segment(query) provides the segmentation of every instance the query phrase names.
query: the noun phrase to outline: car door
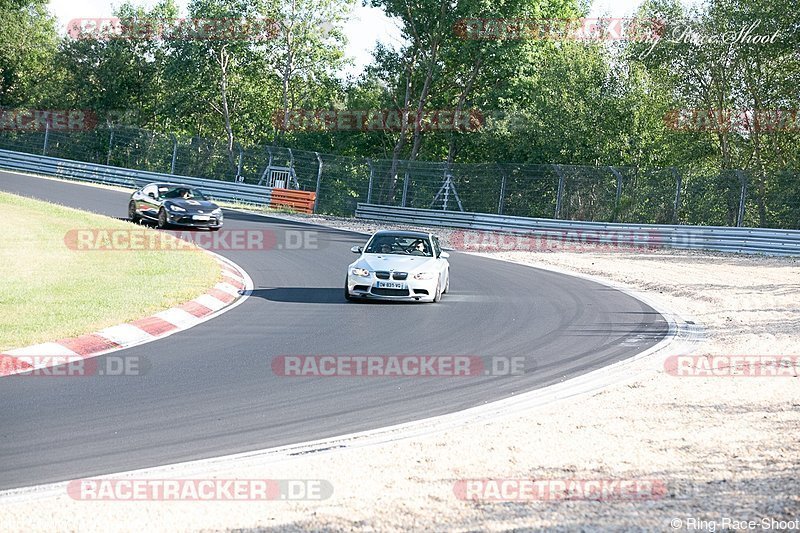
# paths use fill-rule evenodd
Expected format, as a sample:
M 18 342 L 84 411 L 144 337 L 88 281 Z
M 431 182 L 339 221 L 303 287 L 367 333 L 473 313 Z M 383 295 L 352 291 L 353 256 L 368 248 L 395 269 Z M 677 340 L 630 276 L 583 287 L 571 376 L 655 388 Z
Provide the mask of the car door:
M 447 260 L 440 257 L 441 255 L 441 249 L 438 237 L 432 235 L 432 240 L 434 256 L 436 259 L 436 263 L 438 271 L 439 276 L 439 280 L 443 287 L 446 282 L 446 275 L 448 264 Z
M 148 187 L 143 187 L 135 192 L 131 199 L 134 205 L 134 208 L 137 214 L 141 215 L 145 208 L 143 200 L 144 194 L 144 190 Z
M 148 217 L 157 218 L 159 205 L 157 198 L 158 198 L 158 189 L 156 185 L 148 185 L 142 189 L 140 196 L 139 194 L 138 209 L 141 214 Z

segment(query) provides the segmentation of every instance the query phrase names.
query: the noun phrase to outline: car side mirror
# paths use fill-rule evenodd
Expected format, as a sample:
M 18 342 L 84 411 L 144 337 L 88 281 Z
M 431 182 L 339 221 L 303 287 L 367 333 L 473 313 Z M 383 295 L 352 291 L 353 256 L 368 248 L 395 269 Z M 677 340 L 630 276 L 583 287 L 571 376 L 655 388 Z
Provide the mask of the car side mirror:
M 155 193 L 151 192 L 147 193 L 147 195 L 148 196 L 153 199 L 156 199 Z
M 354 253 L 358 253 L 358 254 L 362 253 L 363 249 L 361 246 L 354 246 L 351 248 L 351 252 Z
M 450 254 L 447 252 L 441 252 L 439 256 L 441 258 L 446 259 L 450 257 Z

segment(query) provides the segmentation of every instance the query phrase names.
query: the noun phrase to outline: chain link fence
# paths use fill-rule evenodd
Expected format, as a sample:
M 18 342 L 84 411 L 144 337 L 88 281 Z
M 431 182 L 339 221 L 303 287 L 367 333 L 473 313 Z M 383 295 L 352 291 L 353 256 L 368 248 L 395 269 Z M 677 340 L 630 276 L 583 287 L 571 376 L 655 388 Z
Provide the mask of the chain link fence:
M 274 146 L 243 147 L 196 137 L 181 137 L 126 127 L 99 127 L 90 131 L 70 132 L 48 130 L 32 132 L 0 131 L 0 148 L 67 159 L 156 172 L 318 192 L 317 212 L 352 217 L 359 202 L 430 209 L 440 209 L 583 221 L 764 227 L 800 229 L 800 171 L 763 172 L 759 177 L 743 170 L 717 171 L 689 171 L 672 168 L 646 169 L 632 167 L 516 164 L 510 163 L 453 164 L 417 161 L 373 159 L 332 155 Z

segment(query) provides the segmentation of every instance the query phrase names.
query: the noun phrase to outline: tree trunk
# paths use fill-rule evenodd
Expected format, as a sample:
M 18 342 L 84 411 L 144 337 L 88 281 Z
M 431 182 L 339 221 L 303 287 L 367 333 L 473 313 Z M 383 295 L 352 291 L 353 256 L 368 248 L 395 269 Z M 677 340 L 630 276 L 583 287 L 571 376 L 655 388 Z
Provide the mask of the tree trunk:
M 411 97 L 413 69 L 416 62 L 416 51 L 406 66 L 406 83 L 403 107 L 402 108 L 402 117 L 400 134 L 393 150 L 392 158 L 392 162 L 389 174 L 387 177 L 388 188 L 387 201 L 393 202 L 396 189 L 397 177 L 397 170 L 399 163 L 399 157 L 405 145 L 406 135 L 408 128 L 407 112 Z
M 231 123 L 231 116 L 232 112 L 229 104 L 228 91 L 228 78 L 230 62 L 230 56 L 224 44 L 220 50 L 218 55 L 213 56 L 220 67 L 220 106 L 218 107 L 212 103 L 212 107 L 220 113 L 223 119 L 227 142 L 226 146 L 229 163 L 234 170 L 238 167 L 233 154 L 235 139 Z
M 463 89 L 460 94 L 454 113 L 454 118 L 463 111 L 464 105 L 468 96 L 471 91 L 480 69 L 483 63 L 483 57 L 479 56 L 474 62 L 470 73 Z M 451 132 L 448 147 L 447 164 L 448 168 L 453 163 L 455 156 L 455 132 Z

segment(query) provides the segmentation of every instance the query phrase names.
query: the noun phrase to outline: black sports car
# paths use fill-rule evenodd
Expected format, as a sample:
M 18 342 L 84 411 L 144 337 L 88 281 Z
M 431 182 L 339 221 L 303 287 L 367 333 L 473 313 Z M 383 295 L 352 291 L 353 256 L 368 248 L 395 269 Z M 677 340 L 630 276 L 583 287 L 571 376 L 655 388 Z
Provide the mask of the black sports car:
M 223 225 L 223 216 L 221 208 L 214 203 L 205 198 L 199 190 L 186 185 L 162 183 L 151 183 L 134 192 L 131 196 L 128 208 L 129 219 L 134 222 L 144 219 L 156 220 L 159 228 L 165 228 L 171 225 L 197 227 L 205 227 L 216 231 Z

